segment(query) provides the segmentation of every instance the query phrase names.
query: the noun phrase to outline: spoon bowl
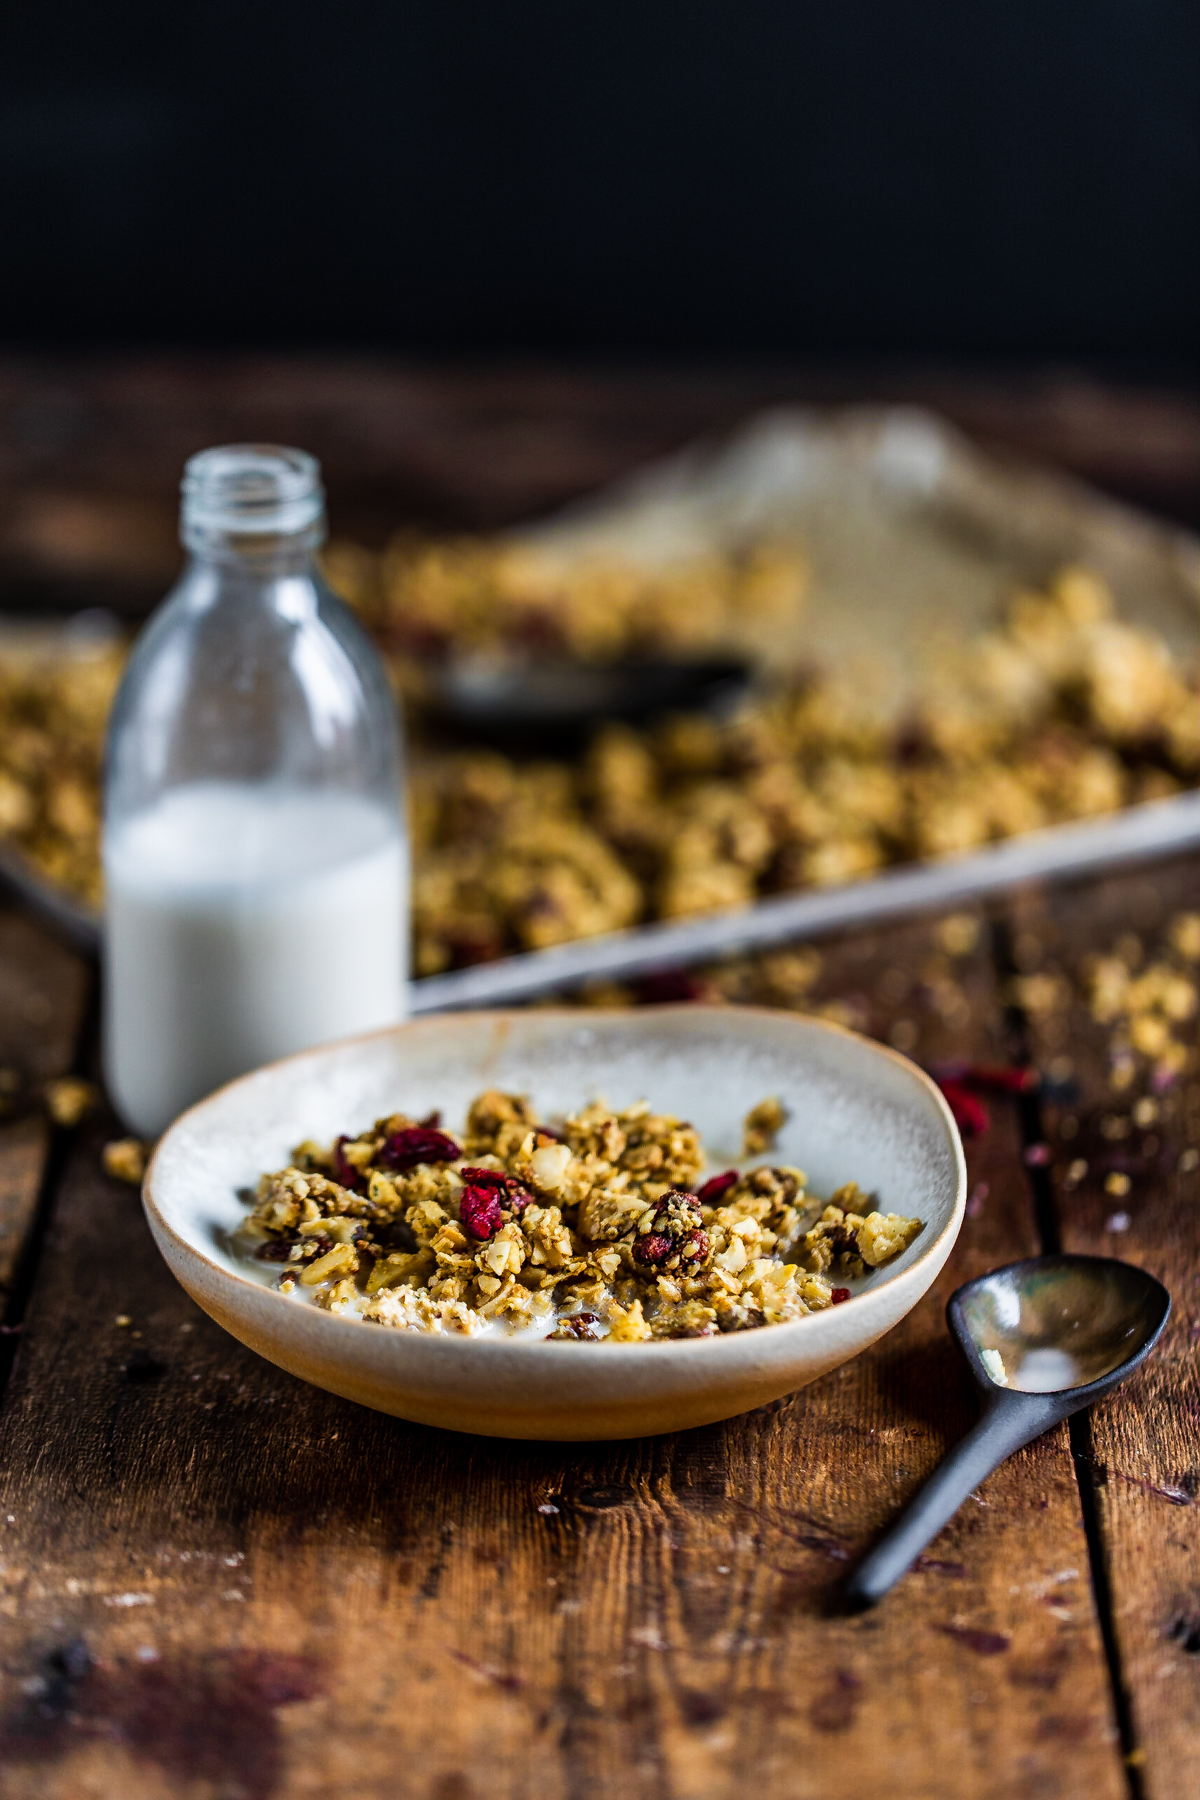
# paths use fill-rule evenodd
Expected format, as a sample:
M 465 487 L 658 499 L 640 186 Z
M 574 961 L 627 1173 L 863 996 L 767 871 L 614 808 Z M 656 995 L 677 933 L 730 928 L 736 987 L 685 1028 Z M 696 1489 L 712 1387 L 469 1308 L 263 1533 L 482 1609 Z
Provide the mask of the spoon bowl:
M 1115 1259 L 1061 1254 L 1021 1260 L 958 1288 L 947 1305 L 948 1324 L 985 1402 L 981 1417 L 922 1487 L 901 1516 L 847 1580 L 843 1597 L 857 1611 L 876 1603 L 904 1573 L 982 1480 L 1019 1448 L 1110 1391 L 1144 1361 L 1165 1328 L 1172 1302 L 1164 1286 L 1144 1271 Z
M 1089 1392 L 1077 1404 L 1087 1404 L 1132 1371 L 1148 1353 L 1165 1325 L 1171 1304 L 1165 1288 L 1143 1270 L 1115 1259 L 1070 1255 L 1037 1257 L 1002 1268 L 957 1290 L 948 1304 L 948 1321 L 972 1372 L 988 1394 L 995 1385 L 1026 1394 Z

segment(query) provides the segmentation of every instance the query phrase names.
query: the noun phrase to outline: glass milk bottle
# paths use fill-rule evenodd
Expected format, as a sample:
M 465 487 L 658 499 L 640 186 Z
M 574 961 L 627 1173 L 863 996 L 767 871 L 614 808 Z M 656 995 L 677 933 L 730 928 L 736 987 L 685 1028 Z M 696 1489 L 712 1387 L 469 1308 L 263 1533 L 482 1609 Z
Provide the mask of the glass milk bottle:
M 324 534 L 323 495 L 316 460 L 293 449 L 253 445 L 210 449 L 190 459 L 184 474 L 181 535 L 189 555 L 182 577 L 135 645 L 112 715 L 107 748 L 104 847 L 106 891 L 104 1040 L 109 1091 L 127 1124 L 144 1137 L 156 1136 L 182 1110 L 225 1081 L 264 1062 L 324 1041 L 390 1024 L 405 1013 L 407 979 L 408 875 L 396 709 L 379 658 L 351 614 L 323 583 L 312 557 Z

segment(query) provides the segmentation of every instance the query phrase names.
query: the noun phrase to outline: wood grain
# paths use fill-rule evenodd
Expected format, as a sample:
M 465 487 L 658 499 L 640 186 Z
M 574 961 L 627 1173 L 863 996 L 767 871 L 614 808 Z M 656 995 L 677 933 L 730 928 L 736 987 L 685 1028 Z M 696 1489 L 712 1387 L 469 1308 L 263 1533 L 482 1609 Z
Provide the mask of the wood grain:
M 969 1421 L 973 1404 L 941 1318 L 946 1293 L 963 1277 L 1036 1248 L 1015 1118 L 1000 1105 L 992 1132 L 971 1149 L 972 1202 L 962 1239 L 937 1291 L 875 1350 L 792 1400 L 710 1429 L 622 1445 L 497 1444 L 404 1425 L 307 1388 L 250 1355 L 205 1319 L 171 1280 L 148 1239 L 136 1195 L 98 1172 L 99 1128 L 80 1142 L 58 1196 L 27 1321 L 27 1341 L 0 1423 L 1 1655 L 0 1792 L 15 1800 L 125 1795 L 131 1800 L 268 1800 L 269 1795 L 570 1798 L 628 1795 L 704 1800 L 756 1787 L 767 1796 L 1019 1800 L 1032 1796 L 1122 1796 L 1125 1791 L 1073 1469 L 1064 1432 L 1031 1446 L 989 1482 L 876 1614 L 844 1619 L 833 1604 L 836 1581 Z M 867 1007 L 876 1028 L 902 1032 L 919 1056 L 1003 1056 L 1006 1031 L 986 938 L 948 971 L 934 927 L 916 924 L 827 948 L 820 995 Z
M 35 1219 L 50 1143 L 50 1129 L 37 1101 L 42 1083 L 69 1070 L 75 1055 L 88 989 L 88 974 L 83 964 L 33 921 L 14 911 L 0 911 L 0 1073 L 4 1081 L 0 1096 L 22 1116 L 0 1120 L 0 1319 L 4 1315 Z
M 1200 1385 L 1196 1360 L 1200 1331 L 1200 1176 L 1189 1164 L 1200 1146 L 1200 1099 L 1195 1058 L 1185 1080 L 1158 1096 L 1141 1080 L 1124 1092 L 1110 1085 L 1109 1029 L 1093 1019 L 1084 998 L 1084 969 L 1089 955 L 1110 952 L 1123 934 L 1136 933 L 1152 958 L 1169 918 L 1200 903 L 1200 860 L 1192 859 L 1027 899 L 1022 920 L 1027 962 L 1043 974 L 1061 973 L 1069 984 L 1069 1004 L 1030 1022 L 1044 1064 L 1067 1054 L 1072 1064 L 1066 1089 L 1045 1108 L 1064 1249 L 1120 1257 L 1151 1270 L 1171 1291 L 1174 1310 L 1164 1341 L 1129 1385 L 1096 1408 L 1091 1420 L 1089 1468 L 1112 1590 L 1115 1635 L 1136 1734 L 1141 1783 L 1149 1800 L 1194 1800 L 1200 1788 Z M 1135 1102 L 1154 1097 L 1160 1116 L 1140 1129 L 1131 1119 Z M 1106 1193 L 1105 1182 L 1113 1173 L 1130 1176 L 1128 1196 Z M 1128 1129 L 1119 1139 L 1105 1134 L 1117 1122 Z M 1071 1165 L 1083 1161 L 1087 1172 L 1076 1181 Z M 1185 1028 L 1195 1044 L 1195 1019 Z

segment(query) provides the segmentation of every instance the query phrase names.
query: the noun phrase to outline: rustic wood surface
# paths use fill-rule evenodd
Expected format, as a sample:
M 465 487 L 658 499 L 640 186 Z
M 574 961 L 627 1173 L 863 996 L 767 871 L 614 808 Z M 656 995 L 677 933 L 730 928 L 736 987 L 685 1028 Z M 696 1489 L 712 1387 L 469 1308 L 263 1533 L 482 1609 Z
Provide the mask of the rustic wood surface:
M 76 1056 L 90 981 L 85 966 L 26 918 L 12 911 L 0 913 L 0 1321 L 22 1271 L 23 1260 L 34 1226 L 50 1150 L 51 1132 L 44 1110 L 37 1103 L 46 1082 L 67 1072 Z
M 1189 1078 L 1159 1094 L 1143 1074 L 1127 1089 L 1113 1088 L 1109 1052 L 1111 1029 L 1092 1019 L 1081 981 L 1089 956 L 1108 953 L 1129 933 L 1141 940 L 1144 961 L 1153 960 L 1172 916 L 1200 907 L 1200 865 L 1192 858 L 1095 883 L 1023 898 L 1021 928 L 1030 972 L 1068 976 L 1070 1003 L 1029 1019 L 1035 1051 L 1044 1067 L 1065 1054 L 1073 1064 L 1062 1094 L 1045 1105 L 1055 1208 L 1064 1250 L 1125 1258 L 1153 1272 L 1173 1294 L 1173 1315 L 1161 1346 L 1123 1393 L 1097 1406 L 1077 1434 L 1081 1479 L 1092 1487 L 1112 1605 L 1112 1623 L 1136 1739 L 1144 1792 L 1153 1800 L 1194 1800 L 1200 1789 L 1200 1396 L 1197 1366 L 1200 1321 L 1200 1099 L 1194 1063 Z M 1105 1191 L 1114 1174 L 1131 1182 L 1125 1196 Z M 1139 1125 L 1138 1108 L 1149 1100 L 1158 1116 Z M 1184 1027 L 1194 1043 L 1195 1017 Z
M 4 1694 L 0 1778 L 6 1797 L 329 1795 L 726 1796 L 752 1781 L 765 1795 L 928 1796 L 1120 1796 L 1129 1791 L 1075 1468 L 1065 1427 L 1026 1450 L 983 1487 L 884 1606 L 864 1619 L 837 1615 L 837 1579 L 971 1420 L 972 1398 L 941 1318 L 955 1283 L 1039 1246 L 1016 1103 L 992 1100 L 992 1130 L 970 1146 L 971 1201 L 963 1236 L 937 1290 L 874 1351 L 789 1401 L 719 1427 L 641 1443 L 569 1447 L 476 1442 L 368 1414 L 270 1368 L 219 1332 L 175 1286 L 152 1247 L 135 1194 L 99 1172 L 105 1120 L 82 1127 L 56 1194 L 0 1426 Z M 813 1004 L 834 1005 L 923 1059 L 1006 1060 L 1017 1047 L 990 928 L 967 954 L 950 955 L 938 920 L 827 944 Z M 1142 1432 L 1153 1440 L 1175 1383 L 1171 1358 L 1152 1375 Z M 1144 1523 L 1156 1556 L 1185 1515 L 1169 1503 Z M 1105 1411 L 1128 1434 L 1133 1401 L 1121 1395 Z
M 936 1291 L 873 1351 L 792 1399 L 722 1426 L 646 1442 L 570 1447 L 474 1441 L 376 1416 L 304 1386 L 234 1344 L 176 1288 L 152 1246 L 135 1192 L 101 1173 L 107 1117 L 52 1131 L 39 1103 L 47 1079 L 91 1066 L 91 976 L 28 920 L 0 911 L 0 1505 L 0 1793 L 8 1800 L 525 1799 L 721 1800 L 750 1788 L 778 1799 L 1193 1800 L 1200 1786 L 1200 1412 L 1194 1363 L 1200 1316 L 1194 1074 L 1136 1141 L 1111 1138 L 1106 1035 L 1077 995 L 1086 957 L 1133 930 L 1148 941 L 1199 889 L 1196 861 L 1005 902 L 972 933 L 930 919 L 829 943 L 809 1000 L 921 1059 L 1033 1060 L 1053 1078 L 1040 1100 L 989 1099 L 991 1130 L 968 1145 L 972 1190 L 963 1234 Z M 328 470 L 336 526 L 377 540 L 397 522 L 490 527 L 547 507 L 770 400 L 904 399 L 935 405 L 992 444 L 1050 458 L 1169 515 L 1200 524 L 1200 409 L 1193 398 L 1039 372 L 1012 382 L 892 374 L 441 371 L 383 363 L 161 358 L 116 363 L 10 360 L 0 367 L 0 607 L 111 605 L 135 614 L 160 594 L 175 562 L 175 486 L 182 457 L 209 441 L 273 434 L 317 448 Z M 836 1583 L 973 1417 L 973 1396 L 942 1323 L 945 1298 L 958 1281 L 1055 1242 L 1141 1261 L 1168 1282 L 1177 1307 L 1167 1339 L 1137 1379 L 1088 1417 L 1030 1446 L 988 1482 L 876 1613 L 840 1617 Z M 1062 1005 L 1032 1012 L 1015 1003 L 1014 970 L 1060 976 Z M 1103 1183 L 1129 1163 L 1131 1193 L 1115 1200 Z

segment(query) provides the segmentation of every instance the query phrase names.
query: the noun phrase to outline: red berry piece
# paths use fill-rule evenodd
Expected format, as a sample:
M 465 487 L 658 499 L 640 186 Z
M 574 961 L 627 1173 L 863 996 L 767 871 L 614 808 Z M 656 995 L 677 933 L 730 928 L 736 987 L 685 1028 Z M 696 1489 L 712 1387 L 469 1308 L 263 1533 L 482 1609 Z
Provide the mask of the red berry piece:
M 990 1116 L 986 1107 L 962 1082 L 943 1078 L 938 1084 L 948 1103 L 956 1123 L 964 1136 L 971 1137 L 983 1135 L 990 1127 Z
M 517 1177 L 500 1171 L 468 1166 L 461 1171 L 463 1180 L 478 1188 L 487 1189 L 495 1192 L 501 1205 L 517 1213 L 533 1202 L 534 1196 L 528 1191 Z
M 831 1293 L 831 1301 L 833 1305 L 839 1305 L 851 1299 L 852 1296 L 850 1288 L 841 1287 L 833 1289 Z
M 379 1154 L 379 1162 L 398 1172 L 404 1172 L 423 1164 L 436 1164 L 456 1161 L 462 1153 L 459 1145 L 444 1132 L 417 1125 L 388 1135 Z
M 962 1059 L 954 1059 L 933 1065 L 931 1071 L 940 1085 L 949 1082 L 979 1090 L 1001 1093 L 1023 1094 L 1034 1091 L 1040 1084 L 1040 1076 L 1034 1068 L 971 1063 Z
M 648 1266 L 657 1266 L 663 1262 L 672 1249 L 672 1240 L 667 1234 L 647 1233 L 638 1237 L 633 1244 L 633 1254 L 636 1260 Z
M 464 1230 L 477 1239 L 485 1241 L 493 1237 L 499 1229 L 503 1221 L 500 1195 L 495 1189 L 465 1182 L 460 1201 L 460 1217 Z
M 503 1211 L 507 1210 L 519 1215 L 534 1199 L 516 1177 L 503 1172 L 477 1167 L 466 1167 L 461 1172 L 464 1184 L 460 1208 L 460 1217 L 465 1229 L 477 1238 L 490 1239 L 503 1223 Z
M 730 1170 L 714 1176 L 704 1183 L 697 1192 L 696 1198 L 701 1205 L 715 1206 L 721 1197 L 735 1185 L 739 1179 L 738 1170 Z

